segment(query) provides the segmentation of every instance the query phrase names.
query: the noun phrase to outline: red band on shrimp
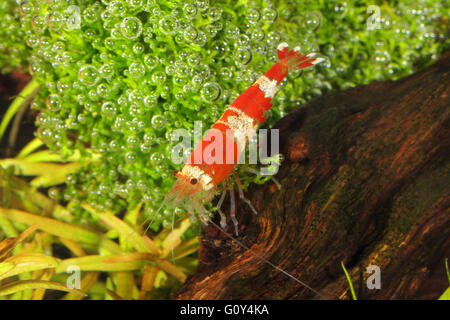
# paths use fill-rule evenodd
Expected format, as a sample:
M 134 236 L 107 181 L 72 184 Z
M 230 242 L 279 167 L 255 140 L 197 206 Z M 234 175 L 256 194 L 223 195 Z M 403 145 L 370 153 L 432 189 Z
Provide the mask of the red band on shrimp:
M 266 77 L 272 80 L 276 80 L 278 85 L 284 79 L 288 73 L 288 67 L 283 65 L 283 64 L 279 62 L 275 64 L 265 73 L 265 75 Z
M 250 117 L 253 118 L 259 125 L 265 121 L 264 112 L 264 104 L 268 110 L 267 104 L 271 105 L 270 104 L 270 99 L 264 99 L 262 92 L 256 87 L 251 86 L 246 92 L 242 94 L 233 102 L 232 106 L 242 111 Z M 253 94 L 248 92 L 252 87 L 252 91 L 255 90 L 259 91 L 259 98 Z
M 310 63 L 316 60 L 314 59 L 312 60 L 306 61 L 298 65 L 298 67 L 299 69 L 309 67 L 315 65 L 312 63 Z

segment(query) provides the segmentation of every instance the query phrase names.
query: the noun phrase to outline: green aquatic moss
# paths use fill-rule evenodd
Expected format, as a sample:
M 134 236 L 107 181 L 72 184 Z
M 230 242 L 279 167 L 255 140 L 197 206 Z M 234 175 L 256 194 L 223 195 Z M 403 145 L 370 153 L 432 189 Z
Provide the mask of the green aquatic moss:
M 177 142 L 170 141 L 171 131 L 181 128 L 192 130 L 194 121 L 201 120 L 206 130 L 234 99 L 276 61 L 276 46 L 283 40 L 305 52 L 318 52 L 327 60 L 315 69 L 290 75 L 274 103 L 267 126 L 271 125 L 297 104 L 328 92 L 380 80 L 401 78 L 430 63 L 449 47 L 443 26 L 448 16 L 448 8 L 438 1 L 268 1 L 237 1 L 109 0 L 96 1 L 56 0 L 7 0 L 0 5 L 0 65 L 5 71 L 15 67 L 27 67 L 42 88 L 32 107 L 40 111 L 37 121 L 38 135 L 51 151 L 69 158 L 76 150 L 81 153 L 83 166 L 74 174 L 68 177 L 66 187 L 58 194 L 52 188 L 52 197 L 68 201 L 74 214 L 80 218 L 92 218 L 80 205 L 84 201 L 99 210 L 108 209 L 118 213 L 143 201 L 146 214 L 150 216 L 160 205 L 164 195 L 173 183 L 172 171 L 180 168 L 171 162 L 170 154 Z M 172 220 L 172 212 L 162 210 L 154 220 L 153 228 Z M 257 179 L 246 175 L 243 179 L 245 185 Z

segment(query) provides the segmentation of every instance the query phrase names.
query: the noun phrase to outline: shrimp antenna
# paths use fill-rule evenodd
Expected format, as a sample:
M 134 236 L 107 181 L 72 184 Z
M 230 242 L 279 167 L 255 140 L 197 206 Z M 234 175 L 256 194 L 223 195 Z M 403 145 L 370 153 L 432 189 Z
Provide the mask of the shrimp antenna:
M 174 244 L 173 246 L 174 238 L 174 224 L 175 214 L 175 210 L 174 208 L 172 215 L 171 233 L 171 247 L 172 261 L 176 261 L 174 259 Z
M 238 244 L 239 246 L 253 254 L 256 257 L 262 261 L 266 263 L 285 275 L 316 294 L 317 295 L 323 298 L 325 298 L 323 295 L 292 275 L 274 264 L 262 256 L 256 253 L 247 246 L 229 234 L 218 225 L 214 222 L 213 223 L 212 219 L 208 222 L 210 223 L 223 233 L 229 238 Z
M 144 236 L 147 233 L 154 221 L 156 217 L 159 213 L 163 207 L 166 203 L 166 197 L 165 197 L 161 205 L 157 210 L 152 216 L 150 222 L 146 228 L 143 234 Z M 146 222 L 149 219 L 145 219 L 143 223 L 142 224 Z

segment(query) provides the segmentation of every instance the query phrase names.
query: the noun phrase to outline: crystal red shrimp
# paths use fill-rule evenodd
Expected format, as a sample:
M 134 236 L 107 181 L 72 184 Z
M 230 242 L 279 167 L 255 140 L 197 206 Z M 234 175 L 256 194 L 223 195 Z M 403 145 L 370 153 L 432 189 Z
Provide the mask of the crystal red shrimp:
M 313 66 L 323 60 L 323 58 L 316 58 L 314 53 L 302 55 L 296 47 L 291 51 L 286 43 L 281 43 L 277 49 L 279 61 L 272 66 L 269 70 L 235 100 L 225 111 L 212 127 L 214 129 L 207 132 L 201 142 L 197 145 L 181 171 L 174 172 L 177 180 L 171 190 L 167 193 L 163 205 L 170 207 L 182 206 L 192 215 L 195 211 L 205 223 L 209 215 L 203 203 L 211 201 L 217 192 L 219 184 L 226 190 L 227 181 L 233 191 L 233 183 L 229 178 L 235 167 L 240 154 L 244 151 L 249 138 L 255 134 L 258 128 L 266 119 L 265 113 L 272 107 L 272 101 L 278 90 L 278 86 L 287 75 L 291 71 Z M 207 152 L 213 143 L 226 146 L 227 150 L 220 155 Z M 256 212 L 249 200 L 244 197 L 239 179 L 237 185 L 239 192 L 239 197 L 251 207 L 252 211 Z M 223 193 L 218 205 L 218 210 L 221 217 L 221 226 L 225 227 L 225 219 L 220 207 L 224 198 Z M 232 200 L 231 211 L 231 218 L 235 226 L 235 230 L 237 235 L 237 221 L 235 217 L 235 206 Z M 244 143 L 238 143 L 238 137 L 244 137 Z M 234 192 L 230 196 L 234 199 Z M 223 139 L 217 142 L 216 139 Z

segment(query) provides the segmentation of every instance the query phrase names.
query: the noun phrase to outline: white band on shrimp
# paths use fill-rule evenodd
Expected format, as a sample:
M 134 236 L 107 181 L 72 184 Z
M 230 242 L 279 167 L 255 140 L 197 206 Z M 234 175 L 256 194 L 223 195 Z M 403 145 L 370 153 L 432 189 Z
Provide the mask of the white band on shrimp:
M 211 176 L 209 175 L 201 169 L 199 167 L 186 164 L 182 169 L 181 173 L 186 176 L 192 179 L 196 179 L 201 183 L 202 187 L 203 190 L 207 191 L 213 188 L 214 187 Z
M 283 42 L 279 44 L 277 48 L 277 50 L 282 51 L 289 47 L 288 43 L 284 42 Z
M 277 82 L 276 80 L 271 80 L 267 77 L 263 75 L 258 79 L 255 83 L 264 94 L 265 98 L 274 98 L 274 97 L 278 91 Z
M 235 136 L 249 139 L 253 137 L 256 132 L 257 126 L 253 118 L 249 116 L 241 110 L 240 110 L 235 107 L 231 106 L 227 109 L 234 112 L 238 115 L 229 115 L 225 121 L 220 120 L 216 122 L 221 123 L 225 125 L 233 131 Z
M 325 61 L 325 59 L 321 57 L 317 58 L 311 63 L 315 65 L 324 61 Z

